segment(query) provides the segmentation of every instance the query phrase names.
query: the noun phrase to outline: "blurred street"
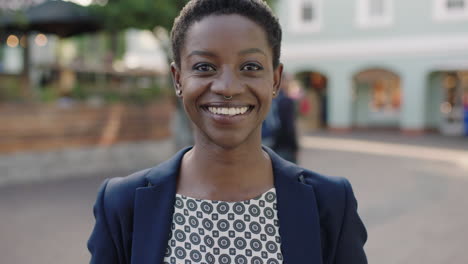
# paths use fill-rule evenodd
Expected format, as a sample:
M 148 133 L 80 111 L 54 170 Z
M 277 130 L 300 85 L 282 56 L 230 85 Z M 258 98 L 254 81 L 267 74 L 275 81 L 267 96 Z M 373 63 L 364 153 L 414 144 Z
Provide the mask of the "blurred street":
M 466 248 L 468 213 L 468 175 L 466 141 L 451 139 L 452 143 L 440 142 L 449 140 L 440 136 L 428 137 L 410 137 L 380 134 L 368 136 L 360 132 L 340 137 L 323 133 L 301 138 L 303 146 L 299 164 L 324 174 L 345 176 L 351 181 L 359 203 L 359 211 L 368 229 L 369 237 L 366 249 L 370 263 L 388 264 L 411 263 L 439 264 L 444 263 L 468 263 Z M 25 185 L 4 186 L 0 188 L 0 248 L 1 264 L 39 264 L 62 263 L 72 264 L 87 263 L 89 259 L 86 243 L 93 225 L 92 207 L 98 187 L 103 178 L 126 175 L 128 171 L 117 172 L 65 180 L 56 180 Z

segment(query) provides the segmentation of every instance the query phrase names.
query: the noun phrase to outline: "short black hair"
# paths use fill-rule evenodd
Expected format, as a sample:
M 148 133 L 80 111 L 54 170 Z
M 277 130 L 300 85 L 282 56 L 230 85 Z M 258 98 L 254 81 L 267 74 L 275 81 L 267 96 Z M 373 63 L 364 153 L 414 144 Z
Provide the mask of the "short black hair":
M 269 6 L 262 0 L 190 0 L 181 11 L 178 17 L 175 19 L 171 33 L 171 37 L 173 57 L 176 65 L 180 67 L 181 59 L 180 54 L 184 44 L 187 32 L 191 25 L 210 15 L 225 15 L 236 14 L 248 18 L 260 26 L 265 31 L 269 45 L 272 49 L 273 59 L 273 67 L 275 68 L 279 65 L 281 45 L 282 31 L 278 19 L 273 13 Z

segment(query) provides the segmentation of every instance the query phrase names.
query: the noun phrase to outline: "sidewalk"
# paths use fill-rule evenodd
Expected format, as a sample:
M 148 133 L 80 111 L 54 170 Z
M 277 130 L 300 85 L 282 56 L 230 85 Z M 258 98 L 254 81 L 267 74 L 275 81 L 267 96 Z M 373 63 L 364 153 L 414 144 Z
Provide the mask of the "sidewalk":
M 397 131 L 354 131 L 343 133 L 336 133 L 325 131 L 320 131 L 312 133 L 305 134 L 302 136 L 314 136 L 318 137 L 348 139 L 360 140 L 384 143 L 389 143 L 429 147 L 458 150 L 468 151 L 468 137 L 462 137 L 444 136 L 439 134 L 431 133 L 420 135 L 405 135 Z
M 318 134 L 307 135 L 300 138 L 300 146 L 304 149 L 332 151 L 347 152 L 359 154 L 368 154 L 376 156 L 383 156 L 434 162 L 440 162 L 452 164 L 461 169 L 468 170 L 468 151 L 467 140 L 463 138 L 445 138 L 441 136 L 421 137 L 410 138 L 404 135 L 384 134 L 380 134 L 376 133 L 368 135 L 361 133 L 355 133 L 342 136 L 331 134 L 316 133 Z

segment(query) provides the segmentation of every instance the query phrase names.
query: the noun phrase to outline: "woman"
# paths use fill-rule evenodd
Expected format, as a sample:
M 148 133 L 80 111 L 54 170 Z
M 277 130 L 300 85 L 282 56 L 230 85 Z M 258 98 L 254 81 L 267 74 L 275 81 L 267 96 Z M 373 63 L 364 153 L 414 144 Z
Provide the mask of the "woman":
M 261 147 L 261 124 L 268 112 L 272 100 L 278 93 L 283 67 L 279 61 L 281 29 L 277 20 L 262 0 L 192 0 L 184 8 L 174 24 L 172 34 L 174 61 L 171 67 L 176 93 L 182 100 L 186 111 L 194 126 L 194 146 L 181 151 L 168 161 L 153 168 L 138 172 L 124 178 L 116 178 L 103 182 L 94 209 L 96 223 L 88 244 L 92 256 L 91 263 L 269 263 L 367 263 L 363 247 L 366 240 L 366 231 L 357 213 L 356 201 L 347 180 L 323 176 L 301 168 L 282 159 L 269 149 Z

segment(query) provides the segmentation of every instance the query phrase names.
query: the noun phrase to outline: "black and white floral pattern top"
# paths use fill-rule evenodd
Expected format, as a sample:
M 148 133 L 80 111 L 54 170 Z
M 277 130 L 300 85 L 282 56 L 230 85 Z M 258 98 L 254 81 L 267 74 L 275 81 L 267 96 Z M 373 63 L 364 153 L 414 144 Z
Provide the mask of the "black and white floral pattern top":
M 274 187 L 258 197 L 249 200 L 237 202 L 228 202 L 196 199 L 176 194 L 175 207 L 170 237 L 163 264 L 191 264 L 195 263 L 208 264 L 276 264 L 283 263 L 283 257 L 281 251 L 281 243 L 277 213 L 276 193 Z

